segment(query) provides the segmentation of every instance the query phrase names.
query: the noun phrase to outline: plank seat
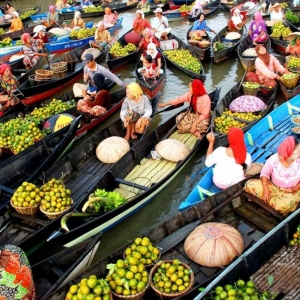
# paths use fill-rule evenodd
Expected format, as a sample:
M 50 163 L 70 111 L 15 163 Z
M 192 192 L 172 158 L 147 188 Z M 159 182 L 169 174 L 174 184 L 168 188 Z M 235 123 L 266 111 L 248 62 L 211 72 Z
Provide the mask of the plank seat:
M 259 147 L 263 147 L 269 142 L 276 136 L 277 136 L 279 132 L 277 130 L 273 130 L 271 131 L 267 131 L 269 132 L 265 133 L 259 138 L 255 141 L 255 144 Z
M 149 190 L 149 187 L 138 184 L 134 182 L 129 181 L 116 177 L 114 179 L 115 181 L 131 187 L 140 189 L 145 191 Z
M 254 160 L 258 163 L 262 163 L 264 164 L 267 159 L 268 158 L 272 155 L 274 154 L 274 153 L 270 151 L 267 151 L 262 154 L 264 155 L 262 155 L 256 159 Z

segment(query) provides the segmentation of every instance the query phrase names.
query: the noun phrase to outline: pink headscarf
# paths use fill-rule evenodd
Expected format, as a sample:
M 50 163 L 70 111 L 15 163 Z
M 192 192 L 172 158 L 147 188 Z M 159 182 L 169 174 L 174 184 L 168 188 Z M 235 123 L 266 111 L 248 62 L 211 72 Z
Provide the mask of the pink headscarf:
M 30 34 L 29 33 L 25 33 L 21 36 L 21 40 L 25 43 L 30 43 Z
M 0 67 L 0 74 L 3 75 L 6 70 L 9 69 L 11 70 L 11 66 L 7 64 L 2 64 Z
M 287 137 L 278 147 L 278 154 L 284 156 L 285 158 L 289 158 L 292 154 L 295 149 L 296 144 L 295 143 L 295 139 L 292 137 Z
M 105 30 L 106 28 L 106 26 L 104 22 L 103 21 L 99 21 L 98 25 L 97 23 L 98 30 L 102 24 L 103 25 Z
M 153 36 L 153 33 L 151 29 L 147 28 L 145 28 L 143 32 L 143 35 L 147 34 L 151 36 Z
M 254 19 L 256 22 L 260 22 L 262 20 L 262 16 L 260 12 L 256 12 L 254 15 Z
M 54 9 L 55 11 L 55 6 L 51 5 L 50 7 L 49 5 L 49 11 L 53 10 Z

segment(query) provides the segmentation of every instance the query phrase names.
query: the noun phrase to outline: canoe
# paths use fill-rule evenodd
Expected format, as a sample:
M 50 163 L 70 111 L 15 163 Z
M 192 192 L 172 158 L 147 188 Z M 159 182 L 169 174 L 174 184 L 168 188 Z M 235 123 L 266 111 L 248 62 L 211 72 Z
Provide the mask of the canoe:
M 243 194 L 243 183 L 239 183 L 220 193 L 208 198 L 183 212 L 175 215 L 142 234 L 149 238 L 151 242 L 161 249 L 161 256 L 160 260 L 178 259 L 188 265 L 194 273 L 195 281 L 192 288 L 187 292 L 176 297 L 176 292 L 172 299 L 184 299 L 188 300 L 193 299 L 199 292 L 200 287 L 206 286 L 222 272 L 225 268 L 211 267 L 205 267 L 191 261 L 184 252 L 183 244 L 187 236 L 199 225 L 206 222 L 218 222 L 230 225 L 236 228 L 242 236 L 244 243 L 244 251 L 250 250 L 252 245 L 257 245 L 262 238 L 276 226 L 280 223 L 281 219 L 269 214 L 265 209 L 257 209 L 255 202 L 249 202 Z M 134 242 L 130 241 L 98 262 L 71 282 L 76 285 L 83 278 L 89 277 L 91 274 L 95 274 L 98 278 L 105 278 L 107 274 L 106 266 L 110 263 L 114 263 L 121 258 L 125 249 Z M 71 285 L 71 283 L 49 295 L 49 300 L 63 300 Z M 145 300 L 157 300 L 162 299 L 150 287 L 142 298 Z M 237 257 L 236 261 L 241 260 Z
M 291 246 L 288 240 L 293 240 L 293 233 L 297 233 L 297 227 L 300 222 L 300 210 L 298 209 L 267 234 L 256 244 L 251 247 L 247 252 L 243 254 L 237 259 L 203 290 L 194 300 L 207 299 L 213 294 L 210 292 L 218 286 L 223 286 L 226 284 L 232 284 L 242 278 L 246 282 L 250 280 L 254 283 L 255 287 L 261 292 L 268 292 L 278 299 L 297 299 L 299 292 L 299 285 L 297 280 L 295 280 L 299 273 L 298 263 L 300 255 L 299 246 Z M 281 277 L 284 273 L 284 278 Z
M 212 43 L 212 49 L 214 61 L 217 64 L 222 62 L 225 60 L 229 57 L 236 54 L 236 50 L 243 37 L 245 33 L 245 28 L 243 27 L 240 33 L 242 37 L 238 40 L 233 42 L 228 41 L 224 41 L 225 36 L 228 32 L 227 26 L 226 26 L 213 38 Z M 223 43 L 226 47 L 225 49 L 217 51 L 215 51 L 213 46 L 215 42 L 219 42 Z
M 14 55 L 18 53 L 22 50 L 23 46 L 12 46 L 8 47 L 0 48 L 0 64 L 8 62 L 10 58 Z
M 33 31 L 34 27 L 35 29 L 35 25 L 31 26 L 29 26 L 24 28 L 21 30 L 16 31 L 12 32 L 8 32 L 4 34 L 0 35 L 0 40 L 2 40 L 6 38 L 11 38 L 13 41 L 21 39 L 21 37 L 24 33 L 28 33 L 32 36 L 34 34 Z M 47 35 L 49 40 L 51 41 L 51 40 L 54 36 L 52 33 L 48 32 L 46 32 L 46 36 Z M 50 29 L 50 27 L 46 29 Z
M 32 83 L 32 80 L 28 79 L 20 85 L 18 89 L 14 93 L 15 96 L 22 101 L 23 104 L 27 105 L 31 105 L 51 96 L 61 90 L 65 87 L 72 84 L 78 80 L 82 75 L 83 70 L 84 66 L 81 61 L 80 57 L 84 50 L 88 49 L 90 47 L 87 45 L 75 49 L 72 51 L 72 55 L 76 60 L 75 66 L 75 70 L 72 72 L 67 71 L 66 76 L 60 79 L 53 79 L 48 82 L 45 81 L 41 82 L 36 82 Z M 105 53 L 105 48 L 96 59 L 97 63 L 103 58 Z M 49 65 L 43 68 L 49 70 Z M 53 63 L 57 62 L 58 60 L 53 62 Z
M 53 251 L 53 247 L 47 243 L 42 249 L 39 249 L 38 256 L 35 252 L 28 256 L 31 266 L 37 299 L 47 299 L 48 295 L 71 281 L 80 274 L 83 270 L 87 270 L 91 266 L 96 253 L 100 245 L 102 233 L 99 233 L 91 239 L 68 249 L 63 248 L 62 250 L 55 254 L 51 250 Z M 41 260 L 41 254 L 45 258 Z
M 60 162 L 61 168 L 52 168 L 45 173 L 46 178 L 60 178 L 62 174 L 69 174 L 64 180 L 65 186 L 70 188 L 72 192 L 72 197 L 76 203 L 73 211 L 62 220 L 62 224 L 67 222 L 67 218 L 71 218 L 68 223 L 68 231 L 62 229 L 59 223 L 50 227 L 54 230 L 48 238 L 50 242 L 68 247 L 72 246 L 88 238 L 97 232 L 107 230 L 133 213 L 145 205 L 162 189 L 172 180 L 198 150 L 205 141 L 204 139 L 200 140 L 188 133 L 178 135 L 177 130 L 175 116 L 147 135 L 141 141 L 136 144 L 117 162 L 111 166 L 99 162 L 94 156 L 89 158 L 85 157 L 88 150 L 84 148 L 95 149 L 95 141 L 102 141 L 101 137 L 95 137 L 89 140 L 71 153 Z M 71 216 L 77 212 L 81 212 L 83 205 L 87 200 L 87 196 L 97 188 L 104 189 L 108 191 L 114 190 L 120 192 L 124 198 L 130 201 L 105 214 L 88 218 L 78 218 Z M 151 152 L 160 141 L 169 137 L 179 140 L 186 144 L 191 150 L 187 157 L 178 163 L 171 162 L 163 159 L 159 160 L 151 159 Z M 220 89 L 218 88 L 215 92 L 211 93 L 212 103 L 215 104 L 218 100 Z M 70 170 L 71 160 L 73 165 Z M 139 176 L 143 173 L 143 177 Z M 110 136 L 106 134 L 105 137 Z
M 27 9 L 25 12 L 29 11 L 30 10 L 34 10 L 35 12 L 31 15 L 34 15 L 39 14 L 41 10 L 41 6 L 40 5 L 31 9 Z M 24 22 L 30 20 L 30 16 L 24 17 L 26 18 L 21 18 L 22 12 L 20 13 L 20 17 L 24 25 Z
M 240 61 L 245 71 L 254 71 L 255 67 L 255 61 L 256 57 L 244 56 L 242 55 L 245 50 L 251 48 L 253 48 L 252 43 L 248 34 L 240 41 L 239 47 L 238 45 L 237 51 L 239 58 Z M 271 50 L 271 41 L 269 37 L 263 44 L 264 44 L 268 52 L 269 54 Z
M 166 75 L 166 62 L 164 57 L 162 54 L 162 66 L 163 74 L 159 76 L 159 78 L 154 80 L 150 79 L 144 79 L 140 73 L 138 73 L 138 69 L 142 67 L 143 65 L 140 59 L 139 58 L 135 66 L 135 74 L 136 80 L 139 84 L 145 94 L 146 94 L 151 98 L 155 96 L 162 88 L 165 81 Z
M 94 40 L 94 35 L 83 39 L 71 39 L 69 35 L 58 37 L 53 42 L 47 43 L 45 45 L 47 49 L 50 53 L 61 53 L 72 50 L 78 47 L 85 46 L 83 45 L 88 45 L 90 41 Z M 117 23 L 113 26 L 107 30 L 111 33 L 121 26 L 123 19 L 123 17 L 119 17 Z
M 205 15 L 206 18 L 217 12 L 220 6 L 220 0 L 215 0 L 213 1 L 212 1 L 203 7 L 203 8 Z M 189 17 L 189 22 L 193 22 L 199 18 L 199 15 L 195 16 L 197 17 Z
M 231 14 L 233 14 L 233 10 L 235 9 L 239 9 L 241 14 L 244 15 L 248 16 L 252 16 L 254 13 L 258 11 L 259 7 L 258 3 L 257 5 L 256 3 L 255 6 L 250 9 L 245 5 L 247 2 L 251 2 L 252 1 L 247 1 L 245 2 L 240 4 L 236 6 L 230 10 Z
M 203 66 L 201 62 L 202 61 L 199 61 L 201 68 L 200 73 L 197 73 L 193 71 L 183 67 L 169 59 L 164 53 L 164 51 L 162 52 L 165 57 L 168 64 L 172 65 L 184 73 L 191 78 L 195 78 L 200 79 L 204 82 L 206 78 L 206 75 L 205 75 Z M 169 33 L 168 36 L 169 40 L 171 40 L 173 39 L 177 41 L 178 45 L 178 49 L 183 50 L 188 50 L 191 54 L 193 57 L 198 58 L 197 54 L 193 51 L 189 49 L 188 45 L 181 40 L 183 39 L 178 38 L 178 37 L 171 33 Z
M 138 58 L 138 50 L 134 51 L 125 56 L 118 56 L 118 57 L 111 54 L 107 50 L 106 57 L 106 63 L 110 71 L 114 72 L 120 69 L 125 66 L 129 62 Z M 129 30 L 122 36 L 116 41 L 119 42 L 122 47 L 126 45 L 126 43 L 124 40 L 124 36 L 128 33 L 132 31 L 130 30 Z
M 281 54 L 287 55 L 286 50 L 287 47 L 289 43 L 286 41 L 281 39 L 273 38 L 271 35 L 270 37 L 271 41 L 271 45 L 273 49 L 277 52 L 279 52 Z
M 285 24 L 286 23 L 285 25 L 289 26 L 291 28 L 292 32 L 299 32 L 299 29 L 300 23 L 294 23 L 290 22 L 286 17 L 284 20 Z
M 187 18 L 189 15 L 187 11 L 182 12 L 178 9 L 173 9 L 171 10 L 163 11 L 162 15 L 167 18 L 167 19 L 169 22 L 173 21 L 182 20 L 183 18 Z
M 247 147 L 247 151 L 251 156 L 253 162 L 264 163 L 268 157 L 277 152 L 278 145 L 287 137 L 291 135 L 296 138 L 300 138 L 290 131 L 290 129 L 293 125 L 290 119 L 292 115 L 299 114 L 300 96 L 297 96 L 284 103 L 268 114 L 249 129 L 245 134 L 245 142 Z M 184 202 L 181 203 L 179 209 L 182 210 L 201 201 L 206 197 L 219 192 L 221 190 L 215 186 L 212 181 L 212 168 L 209 169 L 204 176 L 203 176 Z
M 207 60 L 209 60 L 211 52 L 211 42 L 212 42 L 210 37 L 208 33 L 205 37 L 204 36 L 202 41 L 206 41 L 210 43 L 204 46 L 201 46 L 198 42 L 197 44 L 193 43 L 190 42 L 190 38 L 189 35 L 191 31 L 192 27 L 191 26 L 187 32 L 187 42 L 188 48 L 192 51 L 197 54 L 197 55 L 202 61 Z

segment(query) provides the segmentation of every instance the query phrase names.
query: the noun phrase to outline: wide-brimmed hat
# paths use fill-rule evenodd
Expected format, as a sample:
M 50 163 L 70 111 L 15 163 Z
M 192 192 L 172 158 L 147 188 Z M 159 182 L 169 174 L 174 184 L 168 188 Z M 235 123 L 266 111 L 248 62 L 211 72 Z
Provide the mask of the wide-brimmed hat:
M 279 3 L 274 3 L 276 4 L 272 5 L 273 8 L 277 7 L 281 7 L 281 4 Z
M 294 38 L 299 37 L 300 39 L 300 32 L 294 32 L 290 34 L 285 37 L 285 41 L 286 40 L 291 42 Z
M 162 8 L 158 7 L 152 12 L 157 13 L 162 13 Z

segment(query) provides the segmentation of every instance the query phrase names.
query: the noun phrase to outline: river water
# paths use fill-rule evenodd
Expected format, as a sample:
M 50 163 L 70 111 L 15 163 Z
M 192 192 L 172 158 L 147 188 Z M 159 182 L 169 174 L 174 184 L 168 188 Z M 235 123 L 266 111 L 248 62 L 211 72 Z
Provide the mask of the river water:
M 104 233 L 99 250 L 96 257 L 96 260 L 100 259 L 119 247 L 126 241 L 133 239 L 157 224 L 163 222 L 178 212 L 178 207 L 181 201 L 186 197 L 200 177 L 195 174 L 204 166 L 199 165 L 200 159 L 206 151 L 206 149 L 200 149 L 178 176 L 159 194 L 148 204 L 137 212 L 108 231 Z M 230 90 L 243 75 L 244 71 L 237 57 L 233 57 L 218 65 L 208 62 L 203 63 L 206 75 L 205 85 L 208 93 L 221 84 L 222 89 L 221 96 Z M 161 91 L 160 101 L 166 101 L 171 99 L 186 92 L 190 79 L 179 71 L 173 68 L 167 68 L 167 78 L 164 86 Z M 216 14 L 207 18 L 208 26 L 217 32 L 225 26 L 230 13 L 220 9 Z M 56 0 L 43 0 L 42 3 L 35 0 L 29 0 L 25 1 L 17 0 L 12 2 L 15 9 L 25 10 L 38 5 L 42 4 L 42 12 L 46 11 L 51 4 L 54 5 Z M 131 10 L 119 14 L 124 17 L 122 26 L 113 36 L 115 40 L 130 29 L 135 16 L 135 10 Z M 169 23 L 172 28 L 172 32 L 186 41 L 186 33 L 188 29 L 192 24 L 186 19 Z M 134 63 L 128 65 L 120 72 L 124 81 L 128 82 L 135 81 L 134 74 Z M 169 112 L 156 115 L 153 127 L 165 121 L 176 112 L 176 110 Z M 104 126 L 109 123 L 114 119 L 118 117 L 118 113 L 102 125 Z M 96 22 L 101 20 L 101 18 L 96 18 L 91 21 Z M 150 20 L 154 15 L 148 17 Z

